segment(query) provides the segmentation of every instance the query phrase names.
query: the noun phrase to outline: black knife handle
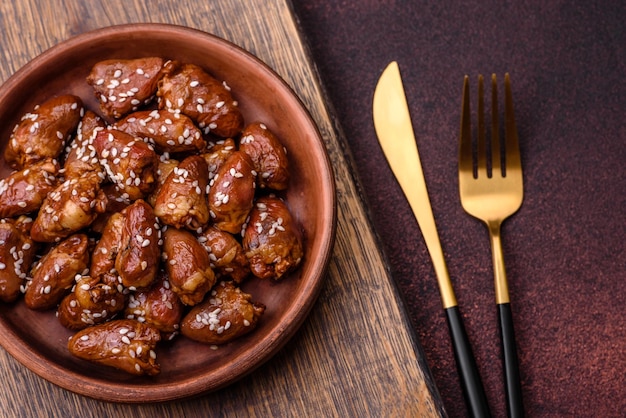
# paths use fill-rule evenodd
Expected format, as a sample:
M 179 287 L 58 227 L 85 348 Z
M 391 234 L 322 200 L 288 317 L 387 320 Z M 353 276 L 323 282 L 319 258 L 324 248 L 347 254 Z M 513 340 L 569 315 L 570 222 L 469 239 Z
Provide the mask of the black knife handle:
M 453 345 L 455 358 L 459 373 L 464 396 L 471 417 L 478 418 L 491 417 L 491 415 L 483 386 L 473 354 L 458 307 L 454 306 L 445 309 L 447 319 Z
M 511 418 L 519 418 L 524 416 L 521 387 L 520 376 L 514 330 L 512 314 L 510 303 L 497 303 L 502 346 L 502 353 L 504 361 L 505 381 L 507 401 L 508 415 Z

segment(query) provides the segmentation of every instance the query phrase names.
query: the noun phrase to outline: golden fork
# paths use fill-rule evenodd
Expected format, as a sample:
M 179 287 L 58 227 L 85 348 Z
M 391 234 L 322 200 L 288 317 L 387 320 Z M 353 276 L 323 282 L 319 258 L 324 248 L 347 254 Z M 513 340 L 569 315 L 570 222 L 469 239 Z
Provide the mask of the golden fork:
M 478 79 L 478 119 L 476 148 L 475 153 L 472 144 L 472 134 L 470 122 L 469 76 L 465 76 L 463 91 L 459 155 L 459 187 L 461 203 L 466 212 L 487 224 L 491 242 L 495 287 L 495 293 L 501 336 L 504 363 L 508 413 L 510 417 L 523 416 L 523 410 L 519 370 L 510 301 L 501 241 L 501 223 L 518 210 L 523 200 L 523 183 L 521 162 L 518 139 L 513 112 L 513 104 L 509 74 L 505 76 L 505 137 L 502 145 L 500 141 L 497 103 L 498 101 L 496 76 L 492 74 L 491 85 L 492 100 L 491 131 L 489 144 L 486 138 L 484 115 L 484 82 L 481 74 Z

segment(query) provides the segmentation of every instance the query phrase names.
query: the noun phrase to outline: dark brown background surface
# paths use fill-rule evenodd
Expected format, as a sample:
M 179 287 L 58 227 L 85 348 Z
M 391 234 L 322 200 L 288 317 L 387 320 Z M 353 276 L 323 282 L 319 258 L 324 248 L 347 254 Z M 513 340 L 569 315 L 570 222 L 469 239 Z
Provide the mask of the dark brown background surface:
M 626 406 L 626 253 L 624 246 L 626 215 L 626 187 L 625 66 L 624 3 L 616 1 L 436 1 L 346 0 L 342 1 L 294 0 L 295 7 L 335 112 L 347 138 L 373 222 L 390 261 L 391 270 L 406 299 L 406 305 L 450 417 L 466 415 L 431 263 L 414 218 L 379 149 L 371 119 L 371 101 L 377 78 L 389 61 L 397 60 L 401 68 L 432 203 L 452 279 L 495 416 L 506 416 L 493 292 L 491 259 L 486 227 L 462 211 L 457 192 L 456 152 L 463 76 L 510 72 L 525 175 L 525 201 L 520 211 L 504 224 L 503 240 L 521 364 L 524 400 L 528 416 L 623 416 Z

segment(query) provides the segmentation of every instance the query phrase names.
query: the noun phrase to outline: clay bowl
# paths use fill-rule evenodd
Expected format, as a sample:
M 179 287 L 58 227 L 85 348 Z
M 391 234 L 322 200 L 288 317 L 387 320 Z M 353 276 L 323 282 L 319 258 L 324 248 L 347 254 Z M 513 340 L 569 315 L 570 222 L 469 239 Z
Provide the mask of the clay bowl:
M 11 131 L 21 116 L 38 104 L 56 95 L 67 93 L 79 95 L 90 109 L 99 110 L 85 79 L 94 63 L 103 59 L 159 56 L 198 64 L 217 78 L 228 82 L 247 122 L 261 120 L 279 137 L 287 149 L 292 169 L 292 179 L 285 197 L 294 216 L 303 228 L 305 237 L 305 255 L 301 268 L 280 282 L 250 279 L 241 288 L 268 307 L 259 326 L 251 333 L 215 350 L 180 336 L 174 342 L 160 346 L 157 353 L 162 372 L 156 378 L 136 377 L 75 358 L 67 351 L 67 340 L 72 333 L 59 324 L 54 312 L 36 312 L 28 309 L 21 300 L 11 304 L 0 304 L 0 344 L 17 360 L 44 379 L 71 391 L 102 400 L 117 402 L 145 402 L 164 401 L 197 395 L 223 387 L 246 375 L 272 357 L 294 334 L 306 318 L 319 293 L 332 250 L 336 219 L 335 187 L 329 159 L 317 128 L 304 106 L 284 81 L 260 60 L 236 46 L 210 34 L 187 28 L 158 24 L 134 24 L 101 29 L 75 37 L 52 48 L 31 61 L 11 77 L 0 89 L 0 148 L 4 149 Z M 5 178 L 10 172 L 3 159 L 0 163 L 0 175 Z

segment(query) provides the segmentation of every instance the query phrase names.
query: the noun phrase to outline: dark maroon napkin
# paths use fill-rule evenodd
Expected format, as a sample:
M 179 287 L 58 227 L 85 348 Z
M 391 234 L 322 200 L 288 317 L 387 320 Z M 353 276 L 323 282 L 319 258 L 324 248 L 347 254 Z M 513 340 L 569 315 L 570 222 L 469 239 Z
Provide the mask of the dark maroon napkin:
M 476 74 L 510 73 L 524 169 L 525 199 L 519 212 L 503 224 L 503 240 L 521 370 L 524 401 L 527 417 L 588 416 L 619 417 L 626 411 L 626 183 L 626 75 L 624 26 L 626 6 L 620 2 L 470 1 L 346 1 L 294 0 L 294 7 L 342 129 L 346 135 L 373 222 L 380 238 L 449 416 L 464 417 L 466 413 L 432 265 L 414 217 L 380 150 L 372 124 L 371 100 L 378 77 L 390 60 L 399 62 L 442 245 L 494 416 L 507 416 L 489 244 L 486 228 L 463 211 L 458 198 L 457 153 L 463 75 L 470 75 L 475 93 Z

